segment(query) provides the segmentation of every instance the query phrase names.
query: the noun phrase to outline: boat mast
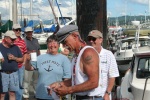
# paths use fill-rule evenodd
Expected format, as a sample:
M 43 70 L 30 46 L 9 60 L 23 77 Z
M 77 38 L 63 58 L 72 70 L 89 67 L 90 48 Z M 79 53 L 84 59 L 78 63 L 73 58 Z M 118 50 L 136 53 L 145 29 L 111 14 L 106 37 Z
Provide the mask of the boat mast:
M 21 20 L 20 24 L 22 27 L 22 0 L 20 0 L 20 8 L 21 16 Z
M 73 3 L 74 5 L 73 1 L 74 0 L 72 0 L 71 4 L 72 8 L 71 7 L 72 13 L 71 11 L 72 17 L 73 20 Z
M 14 21 L 13 22 L 13 24 L 17 24 L 17 18 L 18 20 L 17 15 L 17 0 L 9 0 L 10 2 L 10 7 L 12 7 L 10 10 L 10 20 Z M 11 11 L 11 9 L 12 9 L 12 10 Z
M 149 1 L 149 11 L 148 15 L 150 16 L 150 0 Z
M 9 15 L 10 13 L 9 18 L 12 22 L 12 0 L 9 0 Z
M 32 20 L 32 10 L 33 0 L 30 0 L 30 20 Z

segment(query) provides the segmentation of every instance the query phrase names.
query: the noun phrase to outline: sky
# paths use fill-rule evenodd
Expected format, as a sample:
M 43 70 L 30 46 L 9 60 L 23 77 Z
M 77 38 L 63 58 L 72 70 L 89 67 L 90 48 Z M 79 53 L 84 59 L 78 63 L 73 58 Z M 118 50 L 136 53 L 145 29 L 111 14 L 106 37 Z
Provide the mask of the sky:
M 111 17 L 115 17 L 127 15 L 135 16 L 144 15 L 148 15 L 150 11 L 149 8 L 149 2 L 150 0 L 107 0 L 107 15 Z
M 149 13 L 149 2 L 150 0 L 107 0 L 107 16 L 111 17 L 115 17 L 127 15 L 137 16 L 140 15 L 148 15 Z M 33 9 L 32 10 L 32 14 L 36 16 L 34 16 L 31 18 L 33 19 L 41 19 L 43 20 L 52 19 L 54 18 L 48 0 L 33 0 L 33 6 L 32 4 Z M 76 0 L 57 0 L 60 5 L 61 13 L 62 11 L 62 16 L 76 16 Z M 22 14 L 26 15 L 26 16 L 23 16 L 23 17 L 31 19 L 30 18 L 28 15 L 30 14 L 30 0 L 21 0 L 17 0 L 18 4 L 18 15 L 20 15 L 21 13 L 21 7 L 22 9 Z M 0 11 L 2 18 L 6 20 L 10 18 L 9 13 L 10 10 L 9 5 L 9 0 L 0 0 Z M 57 16 L 58 12 L 58 9 L 55 5 L 54 8 L 54 10 Z M 21 4 L 20 2 L 22 1 L 22 7 L 19 5 Z M 53 0 L 49 0 L 51 1 Z
M 36 15 L 31 18 L 34 19 L 43 19 L 41 20 L 53 19 L 54 17 L 52 13 L 52 10 L 50 6 L 49 1 L 49 0 L 33 0 L 32 11 L 32 15 Z M 57 1 L 60 6 L 61 12 L 62 12 L 62 16 L 67 17 L 65 16 L 70 16 L 70 17 L 77 14 L 75 14 L 76 12 L 76 4 L 75 0 L 57 0 Z M 30 15 L 30 0 L 17 0 L 18 11 L 18 15 L 21 15 L 21 7 L 22 9 L 22 14 L 27 16 L 23 16 L 23 17 L 31 19 L 29 18 L 31 17 L 27 15 Z M 10 18 L 9 14 L 10 10 L 9 5 L 9 0 L 0 0 L 0 10 L 2 18 L 3 19 L 8 19 Z M 58 6 L 57 8 L 55 0 L 51 0 L 50 1 L 54 1 L 54 10 L 56 15 L 59 14 L 58 11 Z M 21 5 L 21 1 L 22 3 L 22 8 Z

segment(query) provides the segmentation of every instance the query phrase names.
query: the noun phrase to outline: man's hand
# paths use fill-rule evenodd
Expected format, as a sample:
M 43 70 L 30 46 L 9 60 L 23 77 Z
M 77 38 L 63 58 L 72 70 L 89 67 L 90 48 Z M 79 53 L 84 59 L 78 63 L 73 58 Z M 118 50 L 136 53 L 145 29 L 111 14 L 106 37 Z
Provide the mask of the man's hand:
M 105 93 L 105 94 L 103 98 L 105 100 L 110 100 L 110 99 L 109 95 Z
M 26 60 L 30 61 L 31 60 L 31 56 L 30 53 L 28 53 L 24 56 L 26 56 Z
M 60 82 L 55 82 L 49 85 L 50 88 L 48 93 L 49 93 L 50 96 L 52 92 L 52 90 L 55 92 L 57 92 L 57 90 L 60 86 L 61 88 L 61 86 Z
M 70 93 L 69 92 L 70 90 L 69 89 L 71 88 L 64 86 L 62 86 L 56 89 L 56 93 L 60 96 L 64 96 Z
M 7 55 L 9 60 L 16 60 L 16 58 L 13 54 L 9 53 Z

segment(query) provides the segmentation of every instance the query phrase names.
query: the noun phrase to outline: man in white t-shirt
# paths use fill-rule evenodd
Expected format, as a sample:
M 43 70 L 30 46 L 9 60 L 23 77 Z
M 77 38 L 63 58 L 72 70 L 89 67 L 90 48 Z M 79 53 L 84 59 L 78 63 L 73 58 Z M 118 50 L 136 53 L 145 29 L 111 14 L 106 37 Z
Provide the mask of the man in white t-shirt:
M 102 47 L 103 40 L 103 36 L 101 32 L 97 30 L 91 30 L 93 31 L 89 32 L 89 34 L 87 38 L 90 45 L 94 47 L 97 51 L 99 54 L 100 58 L 101 74 L 101 81 L 102 89 L 102 93 L 101 95 L 103 96 L 104 100 L 111 100 L 110 96 L 113 86 L 114 86 L 115 78 L 119 76 L 119 73 L 115 57 L 114 56 L 111 51 L 107 50 Z

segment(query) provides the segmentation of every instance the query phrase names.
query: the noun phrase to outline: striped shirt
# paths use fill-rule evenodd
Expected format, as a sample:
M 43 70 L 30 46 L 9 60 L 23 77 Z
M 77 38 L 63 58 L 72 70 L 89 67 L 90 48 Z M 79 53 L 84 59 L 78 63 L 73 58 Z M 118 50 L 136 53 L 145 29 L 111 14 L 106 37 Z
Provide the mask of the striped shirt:
M 18 38 L 14 41 L 14 44 L 18 46 L 20 49 L 23 56 L 27 51 L 27 49 L 25 41 L 20 37 Z M 18 67 L 21 68 L 22 67 L 22 63 L 18 63 Z
M 100 59 L 100 63 L 101 71 L 101 75 L 102 79 L 101 77 L 102 92 L 102 96 L 104 96 L 105 93 L 108 85 L 108 79 L 112 77 L 118 77 L 119 75 L 119 73 L 115 57 L 114 56 L 111 51 L 107 50 L 102 47 L 100 54 L 99 53 Z

